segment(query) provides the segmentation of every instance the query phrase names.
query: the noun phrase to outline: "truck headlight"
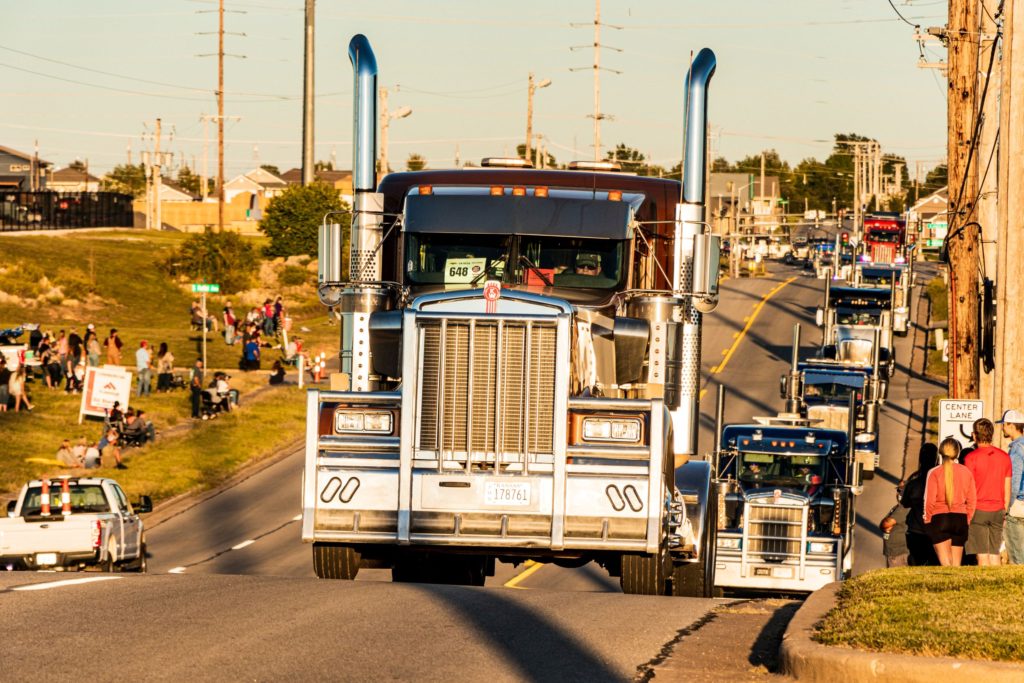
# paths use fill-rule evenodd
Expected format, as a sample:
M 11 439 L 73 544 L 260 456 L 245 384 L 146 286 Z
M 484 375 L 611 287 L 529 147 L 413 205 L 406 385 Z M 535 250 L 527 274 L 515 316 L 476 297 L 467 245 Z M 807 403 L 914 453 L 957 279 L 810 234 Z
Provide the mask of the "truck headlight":
M 717 537 L 717 548 L 732 549 L 737 550 L 741 548 L 741 539 L 739 538 Z
M 392 433 L 393 417 L 391 412 L 372 411 L 340 410 L 335 412 L 335 431 L 339 433 L 364 433 L 387 434 Z
M 641 438 L 641 420 L 634 418 L 584 417 L 583 422 L 582 435 L 584 441 L 603 441 L 625 443 L 639 443 Z
M 808 552 L 813 553 L 833 553 L 835 548 L 835 542 L 820 542 L 812 541 L 808 543 Z
M 855 443 L 862 444 L 871 443 L 875 441 L 876 437 L 875 433 L 863 433 L 855 435 Z

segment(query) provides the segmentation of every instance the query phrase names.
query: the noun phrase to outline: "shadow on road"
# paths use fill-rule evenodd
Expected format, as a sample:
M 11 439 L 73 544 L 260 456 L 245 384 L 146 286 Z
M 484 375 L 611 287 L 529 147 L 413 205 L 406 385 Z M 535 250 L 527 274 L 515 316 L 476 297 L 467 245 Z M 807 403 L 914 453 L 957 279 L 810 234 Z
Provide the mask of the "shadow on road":
M 506 660 L 518 670 L 525 679 L 534 681 L 595 680 L 618 680 L 622 675 L 608 666 L 598 654 L 580 642 L 557 624 L 513 599 L 511 594 L 507 597 L 499 591 L 487 590 L 468 590 L 464 588 L 427 584 L 407 584 L 431 596 L 465 621 L 474 625 L 477 634 L 491 643 L 494 649 L 503 653 Z
M 763 666 L 769 671 L 774 672 L 778 671 L 778 656 L 782 638 L 790 621 L 803 602 L 791 602 L 775 610 L 768 622 L 763 627 L 752 645 L 748 658 L 749 663 L 753 666 Z

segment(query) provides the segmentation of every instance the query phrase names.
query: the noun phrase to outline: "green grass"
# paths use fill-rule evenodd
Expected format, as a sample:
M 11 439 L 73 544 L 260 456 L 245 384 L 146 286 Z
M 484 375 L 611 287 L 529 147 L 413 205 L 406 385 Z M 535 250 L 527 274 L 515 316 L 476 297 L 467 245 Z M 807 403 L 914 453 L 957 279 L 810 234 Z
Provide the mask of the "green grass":
M 931 303 L 930 321 L 948 321 L 948 290 L 942 278 L 937 277 L 929 281 L 926 287 L 926 293 Z M 926 374 L 945 379 L 948 373 L 948 362 L 943 360 L 941 348 L 931 348 L 934 338 L 934 333 L 932 332 L 926 345 L 927 353 L 927 363 Z
M 914 567 L 873 571 L 845 582 L 841 588 L 837 607 L 826 616 L 815 639 L 822 643 L 874 651 L 930 656 L 946 656 L 985 660 L 1024 661 L 1024 623 L 1019 614 L 1024 601 L 1024 566 L 1004 566 L 991 568 L 969 567 L 948 568 Z
M 87 323 L 94 322 L 102 340 L 114 326 L 125 343 L 122 362 L 132 368 L 140 339 L 167 343 L 175 358 L 178 373 L 187 371 L 201 351 L 201 334 L 190 331 L 189 308 L 193 295 L 184 283 L 176 282 L 157 265 L 187 237 L 175 232 L 128 230 L 105 230 L 56 235 L 0 235 L 0 329 L 24 323 L 39 323 L 45 331 L 76 328 L 83 335 Z M 284 389 L 271 391 L 249 406 L 246 396 L 256 387 L 266 384 L 266 373 L 248 375 L 237 370 L 241 346 L 226 346 L 218 333 L 210 333 L 207 343 L 208 367 L 232 371 L 232 385 L 242 392 L 243 410 L 234 416 L 200 425 L 195 436 L 172 436 L 142 450 L 130 449 L 129 469 L 116 474 L 135 493 L 149 493 L 161 497 L 222 481 L 242 462 L 269 452 L 268 448 L 301 437 L 304 402 Z M 32 413 L 1 413 L 0 492 L 15 490 L 27 479 L 60 471 L 50 462 L 63 438 L 99 438 L 102 424 L 91 419 L 79 427 L 77 419 L 80 397 L 49 390 L 39 381 L 28 385 L 36 410 Z M 279 282 L 262 280 L 257 284 L 271 293 L 279 286 L 294 322 L 293 335 L 301 336 L 309 353 L 336 353 L 339 328 L 327 324 L 326 312 L 316 299 L 311 272 L 304 282 L 300 265 L 279 267 Z M 190 405 L 187 393 L 180 391 L 133 401 L 131 406 L 144 408 L 162 431 L 188 420 Z M 246 311 L 237 295 L 209 297 L 210 312 L 219 315 L 225 301 L 230 297 L 239 316 Z M 263 368 L 268 369 L 281 351 L 263 349 Z M 218 435 L 210 445 L 203 435 Z M 267 241 L 255 238 L 258 247 Z

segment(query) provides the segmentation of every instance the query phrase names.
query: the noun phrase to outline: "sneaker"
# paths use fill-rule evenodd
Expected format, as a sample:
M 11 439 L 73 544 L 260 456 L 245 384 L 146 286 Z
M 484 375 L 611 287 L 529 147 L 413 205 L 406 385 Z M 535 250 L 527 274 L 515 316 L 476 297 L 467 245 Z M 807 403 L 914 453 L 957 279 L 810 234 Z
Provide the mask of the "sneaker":
M 202 416 L 202 420 L 208 420 L 210 416 L 205 414 L 203 415 Z

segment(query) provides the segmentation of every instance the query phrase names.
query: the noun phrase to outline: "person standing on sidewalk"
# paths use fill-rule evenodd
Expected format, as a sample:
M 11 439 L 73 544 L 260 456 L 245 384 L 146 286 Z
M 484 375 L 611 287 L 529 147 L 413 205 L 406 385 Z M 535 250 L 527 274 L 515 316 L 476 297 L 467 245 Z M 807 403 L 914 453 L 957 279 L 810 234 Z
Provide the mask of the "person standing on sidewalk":
M 926 533 L 924 521 L 924 506 L 925 488 L 928 472 L 937 464 L 938 452 L 935 443 L 922 443 L 919 453 L 918 469 L 907 478 L 900 503 L 908 512 L 906 521 L 907 525 L 907 544 L 910 555 L 909 562 L 910 566 L 936 566 L 938 561 L 931 543 Z
M 1010 496 L 1011 462 L 1007 452 L 992 445 L 995 427 L 991 420 L 983 418 L 974 422 L 972 434 L 976 446 L 963 460 L 964 464 L 971 472 L 975 481 L 977 496 L 977 510 L 971 522 L 965 553 L 977 555 L 978 566 L 996 566 L 1000 564 L 999 552 L 1003 539 L 1003 523 Z
M 1002 427 L 1004 437 L 1011 439 L 1009 454 L 1011 462 L 1010 505 L 1006 519 L 1005 540 L 1010 564 L 1024 564 L 1024 412 L 1010 409 L 1006 411 L 998 422 Z
M 901 505 L 900 501 L 904 488 L 904 482 L 900 481 L 897 485 L 896 490 L 897 504 L 885 515 L 880 524 L 880 528 L 883 533 L 883 553 L 886 559 L 886 568 L 908 566 L 909 559 L 907 519 L 909 510 Z
M 964 546 L 968 538 L 969 526 L 976 510 L 976 496 L 975 483 L 970 470 L 956 462 L 960 449 L 959 441 L 947 437 L 939 444 L 939 453 L 942 459 L 942 464 L 932 469 L 928 474 L 926 482 L 924 516 L 925 530 L 932 543 L 941 566 L 961 566 Z

